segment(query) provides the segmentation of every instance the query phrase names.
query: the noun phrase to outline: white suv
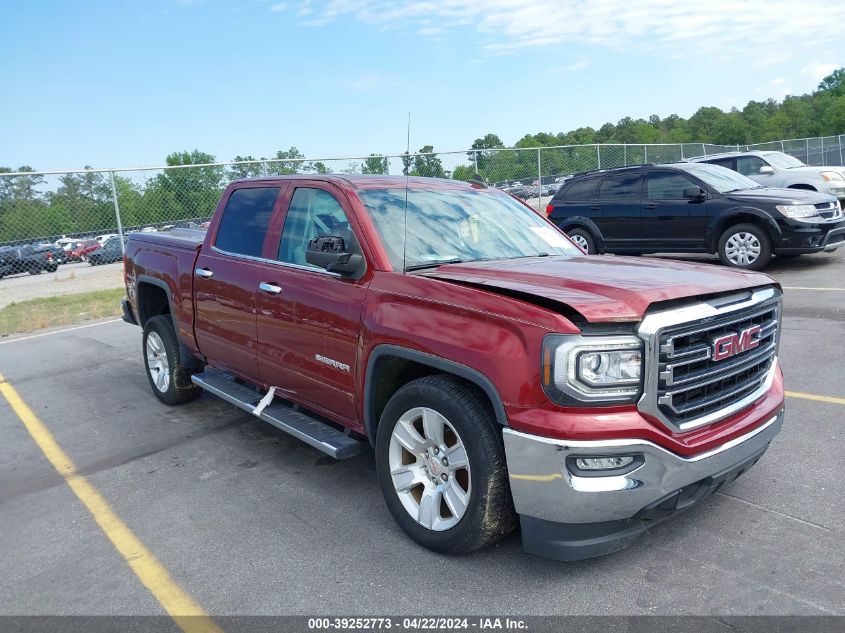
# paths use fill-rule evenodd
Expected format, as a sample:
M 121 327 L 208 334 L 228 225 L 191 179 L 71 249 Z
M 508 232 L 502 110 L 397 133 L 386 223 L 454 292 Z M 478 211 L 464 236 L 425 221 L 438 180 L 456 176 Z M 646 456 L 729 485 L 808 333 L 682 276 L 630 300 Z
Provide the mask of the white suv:
M 830 194 L 839 199 L 841 203 L 845 201 L 845 166 L 809 166 L 794 157 L 779 151 L 749 151 L 747 152 L 733 152 L 703 156 L 687 159 L 690 162 L 706 162 L 729 168 L 742 174 L 765 186 L 785 188 L 808 189 Z

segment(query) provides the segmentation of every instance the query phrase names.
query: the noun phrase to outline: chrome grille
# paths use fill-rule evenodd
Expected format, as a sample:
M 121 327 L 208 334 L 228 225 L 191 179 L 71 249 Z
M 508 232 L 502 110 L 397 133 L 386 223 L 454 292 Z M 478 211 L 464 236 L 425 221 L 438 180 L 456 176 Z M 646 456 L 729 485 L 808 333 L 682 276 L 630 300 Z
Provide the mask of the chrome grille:
M 842 213 L 840 206 L 837 202 L 833 202 L 829 203 L 818 203 L 814 205 L 818 212 L 819 216 L 827 220 L 841 219 Z
M 776 363 L 780 318 L 780 293 L 773 287 L 756 292 L 658 313 L 645 319 L 639 335 L 646 340 L 646 384 L 640 404 L 641 410 L 656 416 L 673 429 L 683 431 L 723 419 L 748 405 L 769 387 Z M 755 327 L 760 329 L 748 340 L 754 343 L 722 360 L 714 360 L 714 341 L 722 337 L 729 337 Z

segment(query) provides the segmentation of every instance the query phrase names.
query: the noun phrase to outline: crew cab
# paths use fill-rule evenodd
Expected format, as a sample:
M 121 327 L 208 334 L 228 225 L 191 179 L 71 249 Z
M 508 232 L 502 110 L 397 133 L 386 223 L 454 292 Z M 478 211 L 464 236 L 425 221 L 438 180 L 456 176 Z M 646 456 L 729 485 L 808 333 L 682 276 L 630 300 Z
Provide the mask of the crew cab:
M 745 472 L 763 455 L 783 423 L 783 382 L 778 360 L 782 289 L 766 275 L 705 265 L 585 254 L 549 221 L 513 197 L 483 184 L 434 179 L 355 175 L 298 175 L 235 181 L 226 188 L 206 232 L 177 229 L 167 233 L 132 233 L 126 243 L 124 320 L 142 326 L 141 350 L 147 377 L 156 398 L 169 405 L 190 401 L 204 389 L 338 459 L 349 458 L 370 444 L 386 506 L 400 527 L 416 542 L 439 552 L 461 554 L 492 544 L 520 525 L 526 551 L 564 561 L 592 557 L 625 548 L 649 527 L 688 508 Z
M 661 165 L 650 164 L 594 171 L 576 175 L 553 197 L 546 210 L 548 216 L 588 253 L 604 252 L 624 254 L 675 253 L 717 253 L 725 266 L 759 269 L 766 265 L 773 255 L 790 256 L 835 250 L 845 245 L 845 224 L 840 203 L 832 195 L 811 191 L 765 187 L 725 167 L 700 163 L 678 163 Z

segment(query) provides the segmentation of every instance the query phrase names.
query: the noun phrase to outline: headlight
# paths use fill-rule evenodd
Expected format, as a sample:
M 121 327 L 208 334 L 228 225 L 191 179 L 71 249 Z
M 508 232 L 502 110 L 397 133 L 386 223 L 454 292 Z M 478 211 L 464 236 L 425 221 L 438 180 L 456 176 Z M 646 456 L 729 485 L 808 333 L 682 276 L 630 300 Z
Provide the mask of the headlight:
M 820 173 L 821 177 L 826 181 L 845 181 L 845 177 L 841 173 L 832 171 L 824 171 Z
M 577 402 L 611 403 L 634 402 L 640 394 L 642 378 L 642 341 L 633 335 L 612 336 L 550 335 L 544 338 L 542 360 L 542 379 L 544 391 L 554 401 L 560 404 L 570 404 Z
M 791 218 L 805 218 L 812 217 L 817 215 L 817 210 L 814 205 L 806 204 L 804 205 L 776 205 L 777 210 L 781 212 L 785 216 Z

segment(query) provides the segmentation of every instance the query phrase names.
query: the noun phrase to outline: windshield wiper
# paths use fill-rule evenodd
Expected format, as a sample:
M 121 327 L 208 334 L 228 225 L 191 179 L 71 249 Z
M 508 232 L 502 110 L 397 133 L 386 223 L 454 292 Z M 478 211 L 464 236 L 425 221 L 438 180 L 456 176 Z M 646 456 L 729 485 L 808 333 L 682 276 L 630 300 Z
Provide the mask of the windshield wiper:
M 427 269 L 428 268 L 435 268 L 443 265 L 461 263 L 463 260 L 459 258 L 450 258 L 452 259 L 437 260 L 429 262 L 407 266 L 404 268 L 405 272 Z

